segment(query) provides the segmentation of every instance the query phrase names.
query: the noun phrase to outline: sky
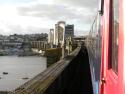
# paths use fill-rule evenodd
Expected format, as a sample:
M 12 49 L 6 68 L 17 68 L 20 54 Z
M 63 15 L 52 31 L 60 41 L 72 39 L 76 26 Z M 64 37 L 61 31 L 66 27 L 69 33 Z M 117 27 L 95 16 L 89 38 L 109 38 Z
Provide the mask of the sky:
M 74 24 L 75 31 L 75 35 L 85 35 L 89 32 L 94 18 L 98 10 L 98 0 L 0 0 L 0 34 L 6 35 L 15 34 L 23 34 L 42 33 L 49 33 L 49 29 L 51 28 L 55 28 L 55 24 L 59 21 L 66 21 L 67 24 Z

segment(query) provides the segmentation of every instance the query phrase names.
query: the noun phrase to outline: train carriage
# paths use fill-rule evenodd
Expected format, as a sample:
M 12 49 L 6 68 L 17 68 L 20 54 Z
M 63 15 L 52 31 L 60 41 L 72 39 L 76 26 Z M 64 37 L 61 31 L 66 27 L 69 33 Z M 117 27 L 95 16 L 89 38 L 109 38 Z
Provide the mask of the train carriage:
M 89 56 L 90 65 L 93 83 L 93 89 L 95 93 L 96 94 L 125 94 L 125 25 L 125 7 L 124 9 L 125 4 L 125 0 L 101 0 L 101 7 L 94 21 L 87 40 L 87 45 Z

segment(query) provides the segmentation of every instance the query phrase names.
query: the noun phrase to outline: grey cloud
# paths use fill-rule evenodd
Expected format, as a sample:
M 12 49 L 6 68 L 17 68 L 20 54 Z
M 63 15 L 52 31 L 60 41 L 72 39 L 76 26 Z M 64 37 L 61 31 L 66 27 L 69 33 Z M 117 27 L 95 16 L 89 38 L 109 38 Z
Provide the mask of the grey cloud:
M 48 33 L 49 31 L 49 29 L 45 28 L 41 28 L 29 26 L 28 28 L 27 26 L 27 30 L 26 28 L 27 32 L 32 33 Z
M 20 15 L 28 16 L 43 17 L 48 18 L 52 20 L 57 20 L 55 21 L 60 20 L 71 20 L 80 19 L 84 20 L 85 23 L 88 19 L 90 19 L 90 17 L 94 14 L 90 12 L 92 11 L 88 9 L 87 8 L 84 12 L 84 10 L 80 11 L 84 13 L 80 14 L 77 10 L 78 9 L 67 7 L 69 6 L 57 5 L 47 5 L 39 4 L 37 5 L 36 5 L 28 7 L 20 7 L 18 10 Z
M 76 30 L 75 35 L 79 36 L 86 35 L 89 33 L 88 31 L 84 30 Z
M 53 20 L 60 19 L 65 19 L 69 18 L 72 19 L 77 17 L 79 15 L 75 14 L 75 11 L 68 8 L 68 7 L 56 5 L 47 5 L 37 4 L 39 5 L 35 5 L 30 7 L 20 7 L 19 9 L 19 13 L 22 15 L 27 15 L 39 17 L 47 17 Z
M 84 7 L 91 8 L 89 9 L 97 8 L 98 4 L 98 1 L 100 0 L 54 0 L 55 2 L 62 3 L 68 5 L 75 6 Z
M 43 4 L 37 4 L 25 7 L 19 7 L 18 10 L 19 14 L 25 16 L 31 16 L 36 17 L 47 18 L 48 20 L 52 20 L 56 22 L 57 21 L 62 20 L 71 22 L 75 22 L 71 24 L 77 24 L 76 26 L 79 24 L 79 25 L 84 27 L 83 28 L 83 30 L 87 30 L 85 29 L 84 28 L 88 28 L 89 31 L 89 25 L 90 27 L 93 20 L 95 14 L 96 16 L 97 5 L 98 7 L 97 1 L 95 0 L 54 0 L 55 2 L 56 3 L 51 5 Z M 77 27 L 76 28 L 76 30 L 78 30 Z M 80 9 L 80 10 L 77 9 L 81 8 Z M 81 28 L 82 31 L 82 27 Z
M 48 33 L 49 31 L 49 29 L 45 28 L 41 28 L 29 26 L 25 28 L 24 28 L 19 25 L 9 25 L 7 28 L 10 30 L 7 32 L 2 31 L 6 34 L 11 34 L 15 33 L 22 34 L 28 34 L 41 33 Z

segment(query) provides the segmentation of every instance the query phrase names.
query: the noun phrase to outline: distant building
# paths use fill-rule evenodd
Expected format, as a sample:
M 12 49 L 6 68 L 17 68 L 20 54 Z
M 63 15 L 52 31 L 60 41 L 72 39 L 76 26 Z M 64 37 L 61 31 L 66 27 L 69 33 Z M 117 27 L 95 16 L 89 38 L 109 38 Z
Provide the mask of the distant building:
M 65 27 L 65 21 L 60 21 L 56 24 L 55 25 L 55 34 L 54 32 L 55 38 L 54 36 L 55 40 L 54 38 L 55 42 L 55 46 L 56 45 L 62 44 L 61 45 L 64 43 L 64 39 Z
M 73 24 L 69 25 L 68 23 L 67 26 L 65 21 L 60 21 L 56 23 L 55 26 L 55 31 L 54 29 L 50 29 L 50 30 L 48 38 L 48 44 L 49 42 L 52 46 L 53 44 L 53 47 L 57 47 L 58 46 L 59 47 L 63 47 L 67 45 L 69 46 L 69 42 L 72 41 L 72 40 L 74 36 L 74 25 Z
M 55 26 L 55 31 L 54 29 L 50 29 L 50 31 L 48 37 L 48 43 L 50 44 L 51 48 L 54 47 L 54 48 L 57 47 L 61 47 L 62 49 L 62 59 L 66 54 L 64 53 L 69 53 L 66 51 L 71 50 L 70 47 L 71 49 L 70 45 L 71 46 L 73 40 L 74 34 L 74 25 L 73 24 L 69 25 L 68 23 L 67 26 L 65 21 L 60 21 L 56 23 Z
M 55 36 L 55 45 L 58 45 L 58 24 L 55 24 L 55 34 L 54 32 Z
M 53 44 L 54 42 L 54 29 L 50 29 L 50 31 L 48 37 L 48 43 Z
M 65 38 L 71 37 L 72 39 L 74 36 L 74 25 L 66 25 L 65 28 Z
M 58 28 L 58 42 L 61 43 L 62 43 L 63 39 L 63 34 L 64 36 L 63 32 L 64 34 L 64 27 L 63 29 L 60 25 Z

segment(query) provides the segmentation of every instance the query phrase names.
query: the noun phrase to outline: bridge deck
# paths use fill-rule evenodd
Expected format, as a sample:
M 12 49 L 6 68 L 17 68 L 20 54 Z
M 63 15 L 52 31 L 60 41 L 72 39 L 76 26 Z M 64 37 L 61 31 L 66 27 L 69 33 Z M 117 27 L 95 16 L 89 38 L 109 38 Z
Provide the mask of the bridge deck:
M 73 53 L 63 59 L 51 66 L 43 72 L 38 75 L 31 80 L 26 83 L 18 88 L 14 91 L 8 94 L 93 94 L 91 78 L 89 64 L 87 53 L 87 50 L 84 48 L 82 48 L 78 47 Z

